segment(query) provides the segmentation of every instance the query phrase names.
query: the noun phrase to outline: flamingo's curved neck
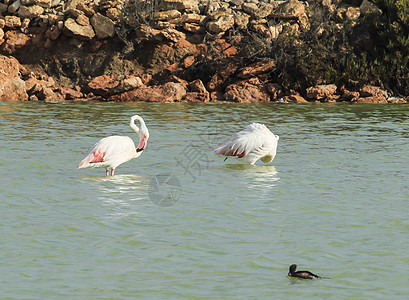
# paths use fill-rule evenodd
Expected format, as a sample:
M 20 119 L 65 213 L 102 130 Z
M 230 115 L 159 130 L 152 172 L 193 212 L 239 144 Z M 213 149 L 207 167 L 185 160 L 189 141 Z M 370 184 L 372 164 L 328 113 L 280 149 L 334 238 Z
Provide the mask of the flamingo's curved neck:
M 146 147 L 148 138 L 149 138 L 149 133 L 144 121 L 140 116 L 136 115 L 132 116 L 134 117 L 131 117 L 130 127 L 138 134 L 139 138 L 139 144 L 136 150 L 138 152 L 139 152 L 143 151 Z M 136 120 L 138 120 L 140 124 L 140 129 L 136 126 L 135 121 Z

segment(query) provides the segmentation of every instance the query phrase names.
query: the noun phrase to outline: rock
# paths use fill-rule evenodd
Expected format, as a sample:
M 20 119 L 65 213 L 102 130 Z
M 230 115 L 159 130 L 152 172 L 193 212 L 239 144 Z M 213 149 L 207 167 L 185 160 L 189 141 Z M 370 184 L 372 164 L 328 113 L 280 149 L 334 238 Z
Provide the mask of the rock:
M 165 9 L 169 9 L 184 10 L 187 12 L 199 13 L 198 1 L 194 0 L 162 0 L 162 5 L 163 5 Z
M 192 66 L 195 62 L 196 61 L 194 56 L 192 55 L 190 55 L 186 57 L 183 61 L 183 63 L 182 63 L 184 68 L 186 69 Z
M 257 62 L 243 68 L 242 69 L 237 76 L 237 77 L 242 78 L 247 78 L 254 77 L 260 74 L 268 72 L 274 69 L 275 65 L 274 61 L 272 60 L 263 60 L 258 62 Z
M 129 76 L 123 79 L 124 80 L 119 81 L 119 85 L 113 88 L 108 94 L 112 95 L 115 94 L 122 93 L 131 90 L 140 88 L 144 86 L 144 85 L 140 77 L 136 76 Z
M 283 31 L 283 25 L 279 24 L 273 26 L 269 26 L 270 36 L 273 39 L 277 39 L 282 31 Z
M 63 96 L 65 100 L 74 100 L 79 99 L 84 97 L 83 93 L 75 89 L 63 87 L 62 87 L 60 88 L 59 89 L 59 93 Z
M 306 90 L 306 94 L 307 98 L 311 99 L 320 100 L 326 100 L 333 99 L 335 94 L 337 90 L 337 86 L 334 84 L 330 84 L 328 85 L 319 85 L 312 87 L 311 87 Z
M 288 0 L 290 1 L 286 1 L 279 5 L 272 12 L 269 17 L 284 19 L 297 19 L 301 16 L 305 14 L 305 6 L 302 2 L 295 0 Z
M 248 28 L 247 27 L 249 22 L 250 16 L 247 14 L 239 11 L 234 13 L 234 18 L 235 24 L 240 30 L 244 30 Z
M 0 3 L 0 16 L 5 13 L 7 12 L 8 6 L 8 5 L 4 3 Z
M 360 97 L 359 92 L 348 91 L 344 91 L 340 98 L 341 101 L 353 102 L 357 100 Z
M 258 8 L 257 4 L 253 3 L 247 3 L 247 2 L 242 5 L 242 7 L 243 11 L 248 14 L 253 16 L 254 15 L 257 13 L 258 9 Z
M 12 16 L 9 15 L 5 16 L 5 27 L 12 28 L 16 28 L 21 27 L 21 19 L 19 17 L 15 16 Z
M 5 54 L 10 55 L 21 49 L 22 49 L 30 45 L 30 37 L 27 35 L 16 30 L 9 30 L 11 31 L 7 31 L 4 35 L 5 42 L 0 46 L 0 52 Z
M 388 93 L 380 88 L 381 87 L 378 87 L 370 85 L 364 85 L 359 91 L 361 97 L 374 97 L 379 98 L 382 102 L 386 101 L 388 97 Z
M 8 13 L 13 14 L 17 12 L 21 6 L 21 2 L 22 1 L 18 0 L 14 2 L 8 6 Z
M 204 17 L 199 14 L 191 13 L 189 14 L 183 14 L 180 18 L 180 22 L 185 23 L 195 23 L 199 24 L 203 19 L 203 18 Z
M 2 44 L 4 35 L 4 31 L 0 28 L 0 46 Z
M 91 24 L 89 18 L 83 14 L 82 13 L 77 16 L 75 22 L 76 20 L 76 23 L 82 26 L 89 26 Z
M 163 30 L 162 29 L 161 33 L 166 39 L 171 41 L 175 43 L 179 42 L 179 41 L 187 39 L 186 38 L 186 34 L 177 30 L 169 28 L 167 28 Z
M 187 92 L 184 100 L 187 102 L 209 102 L 210 100 L 210 95 L 208 92 L 204 93 L 196 92 Z
M 49 87 L 49 88 L 53 87 L 54 83 L 55 82 L 50 82 L 45 80 L 39 79 L 38 79 L 34 76 L 29 76 L 31 77 L 26 80 L 25 79 L 25 84 L 27 92 L 30 96 L 34 94 L 36 94 L 44 87 Z
M 77 5 L 83 2 L 85 0 L 67 0 L 69 1 L 64 1 L 65 3 L 64 10 L 67 11 L 71 9 L 76 9 Z
M 223 96 L 225 100 L 229 101 L 238 102 L 253 102 L 266 101 L 270 101 L 270 97 L 268 93 L 264 87 L 257 80 L 253 80 L 249 79 L 251 80 L 246 80 L 227 86 L 226 90 Z
M 115 101 L 133 101 L 156 102 L 171 102 L 180 101 L 186 96 L 186 91 L 183 85 L 179 83 L 169 82 L 164 85 L 158 86 L 144 87 L 113 96 L 111 99 Z
M 360 12 L 360 8 L 356 7 L 348 7 L 345 13 L 345 15 L 348 20 L 355 21 L 359 18 L 361 13 Z
M 203 83 L 200 79 L 197 79 L 193 81 L 189 84 L 189 89 L 193 92 L 204 93 L 208 93 L 208 92 L 205 87 Z
M 50 8 L 51 6 L 51 0 L 21 0 L 23 5 L 37 5 L 46 8 Z
M 122 14 L 122 13 L 119 9 L 115 8 L 110 8 L 105 12 L 107 17 L 111 19 L 111 20 L 115 22 L 115 23 L 120 21 Z
M 109 37 L 113 37 L 115 33 L 115 26 L 113 21 L 107 17 L 100 14 L 101 13 L 97 13 L 92 16 L 91 20 L 90 20 L 93 27 L 96 35 L 99 39 L 103 39 Z
M 64 23 L 64 29 L 66 30 L 71 34 L 78 38 L 88 40 L 92 39 L 95 35 L 95 33 L 91 25 L 81 25 L 77 23 L 74 19 L 70 18 L 68 18 Z
M 232 14 L 225 13 L 215 20 L 211 21 L 206 24 L 206 27 L 209 32 L 213 34 L 224 32 L 229 29 L 234 25 L 234 18 Z
M 261 19 L 265 18 L 270 15 L 273 11 L 274 6 L 272 4 L 266 3 L 261 3 L 258 7 L 256 4 L 252 3 L 247 3 L 243 4 L 243 10 L 254 18 L 257 19 Z
M 304 99 L 304 98 L 299 95 L 290 95 L 288 96 L 284 96 L 283 99 L 284 103 L 308 103 L 308 101 Z
M 52 40 L 56 40 L 60 35 L 62 32 L 58 27 L 57 25 L 51 25 L 53 26 L 49 27 L 45 33 L 45 38 Z
M 91 18 L 95 13 L 95 12 L 92 8 L 88 6 L 84 3 L 79 3 L 78 5 L 77 3 L 76 9 L 84 13 L 87 17 Z
M 86 90 L 87 92 L 91 92 L 96 95 L 103 96 L 101 97 L 107 98 L 114 93 L 111 91 L 113 90 L 119 86 L 119 81 L 114 78 L 116 77 L 113 76 L 103 75 L 101 76 L 95 77 L 94 79 L 87 84 Z
M 374 5 L 374 4 L 367 0 L 363 0 L 359 8 L 361 14 L 366 15 L 371 14 L 382 15 L 382 11 Z
M 18 12 L 18 16 L 22 18 L 27 18 L 32 19 L 38 17 L 43 14 L 44 10 L 41 6 L 37 5 L 32 5 L 34 6 L 21 6 Z
M 18 61 L 14 58 L 0 55 L 0 100 L 11 100 L 15 101 L 22 100 L 28 100 L 28 95 L 26 91 L 25 83 L 19 76 L 19 71 L 21 67 Z
M 160 21 L 165 21 L 173 19 L 176 19 L 181 17 L 181 13 L 177 10 L 171 10 L 167 11 L 159 11 L 154 13 L 153 15 L 153 19 L 157 21 L 162 20 Z
M 173 101 L 179 101 L 183 99 L 185 97 L 186 93 L 186 89 L 183 84 L 179 83 L 171 82 L 167 82 L 163 87 L 164 94 L 168 96 L 173 98 Z
M 65 100 L 63 95 L 62 95 L 59 93 L 55 93 L 52 89 L 47 87 L 43 87 L 38 93 L 37 95 L 38 99 L 49 103 L 55 103 L 60 102 Z
M 183 25 L 183 29 L 189 32 L 194 33 L 204 33 L 206 31 L 205 27 L 202 26 L 197 24 L 191 23 L 184 23 Z

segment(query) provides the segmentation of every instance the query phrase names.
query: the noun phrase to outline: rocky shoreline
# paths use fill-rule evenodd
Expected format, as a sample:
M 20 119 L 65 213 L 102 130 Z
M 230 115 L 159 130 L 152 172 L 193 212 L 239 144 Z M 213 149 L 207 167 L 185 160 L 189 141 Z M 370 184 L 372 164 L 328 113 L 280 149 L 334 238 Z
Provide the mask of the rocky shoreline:
M 228 0 L 224 1 L 160 0 L 161 7 L 147 6 L 148 1 L 90 0 L 1 0 L 0 5 L 0 100 L 60 102 L 65 101 L 110 101 L 187 102 L 253 102 L 268 101 L 280 103 L 408 103 L 407 97 L 395 97 L 380 87 L 366 83 L 358 84 L 354 90 L 331 83 L 319 84 L 304 89 L 285 87 L 268 75 L 276 69 L 276 60 L 256 57 L 243 63 L 241 48 L 251 46 L 244 37 L 250 32 L 262 38 L 263 43 L 273 43 L 285 34 L 295 34 L 309 29 L 310 6 L 308 2 L 295 0 L 279 1 L 260 1 Z M 341 1 L 319 0 L 319 5 L 341 20 L 358 23 L 364 15 L 380 13 L 369 1 L 363 0 L 359 7 L 339 5 Z M 145 9 L 145 15 L 137 10 Z

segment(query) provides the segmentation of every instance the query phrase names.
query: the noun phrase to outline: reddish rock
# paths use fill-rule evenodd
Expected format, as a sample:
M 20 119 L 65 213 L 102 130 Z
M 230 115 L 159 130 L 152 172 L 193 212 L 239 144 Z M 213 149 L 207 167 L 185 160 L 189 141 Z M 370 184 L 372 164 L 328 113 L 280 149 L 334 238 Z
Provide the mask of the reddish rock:
M 35 76 L 31 75 L 26 81 L 25 79 L 26 90 L 28 91 L 29 95 L 31 95 L 35 92 L 37 92 L 41 89 L 37 87 L 35 86 L 44 87 L 51 87 L 54 85 L 54 81 L 53 80 L 49 81 L 40 79 L 37 79 Z
M 126 102 L 129 101 L 159 102 L 170 102 L 181 101 L 186 95 L 186 91 L 183 85 L 179 83 L 169 82 L 161 86 L 144 87 L 126 92 L 112 96 L 110 99 L 114 101 Z
M 210 100 L 210 94 L 207 92 L 188 92 L 187 94 L 186 92 L 185 101 L 188 102 L 209 102 Z
M 64 99 L 67 100 L 75 100 L 79 99 L 84 98 L 84 97 L 83 93 L 75 89 L 68 88 L 64 87 L 60 87 L 59 89 L 59 93 L 64 96 Z
M 264 73 L 271 71 L 275 66 L 275 64 L 273 60 L 263 60 L 258 62 L 257 62 L 243 68 L 237 76 L 238 77 L 243 79 L 253 77 L 258 75 Z
M 216 91 L 210 93 L 210 98 L 212 102 L 215 102 L 224 101 L 224 97 L 222 92 Z
M 30 45 L 30 37 L 27 35 L 21 32 L 14 30 L 9 30 L 11 31 L 7 31 L 4 35 L 4 37 L 5 43 L 4 41 L 0 48 L 0 52 L 7 55 L 11 55 L 17 51 L 17 50 L 21 49 Z
M 223 83 L 223 80 L 220 74 L 216 73 L 217 74 L 214 74 L 210 80 L 207 85 L 207 89 L 210 91 L 214 91 L 219 90 Z
M 374 86 L 370 85 L 364 85 L 360 90 L 359 92 L 361 97 L 375 97 L 386 100 L 388 97 L 388 96 L 387 92 L 383 90 L 379 87 Z
M 39 92 L 37 95 L 38 99 L 50 103 L 54 103 L 64 101 L 64 96 L 57 92 L 57 93 L 52 90 L 52 89 L 47 87 L 43 87 Z
M 208 92 L 205 87 L 203 83 L 200 79 L 199 79 L 192 81 L 189 85 L 189 89 L 193 92 L 204 93 L 208 93 Z
M 337 90 L 337 86 L 334 84 L 331 84 L 327 85 L 319 85 L 312 87 L 311 87 L 306 90 L 306 94 L 307 98 L 315 100 L 321 100 L 328 101 L 339 97 L 335 95 L 335 94 Z
M 114 76 L 103 75 L 101 76 L 95 77 L 92 81 L 87 84 L 86 91 L 88 92 L 92 92 L 93 94 L 101 96 L 106 98 L 114 92 L 111 91 L 119 86 L 119 81 L 114 78 Z
M 195 62 L 195 57 L 192 55 L 187 57 L 183 60 L 183 64 L 184 68 L 188 68 L 192 66 Z
M 220 90 L 224 83 L 224 81 L 231 77 L 237 70 L 239 66 L 238 64 L 228 64 L 220 67 L 220 71 L 214 74 L 210 80 L 207 85 L 207 90 L 212 91 Z
M 270 97 L 265 87 L 264 86 L 253 81 L 248 80 L 246 81 L 242 81 L 238 83 L 229 85 L 226 89 L 226 91 L 224 94 L 224 99 L 228 101 L 239 102 L 253 102 L 266 101 L 270 101 Z
M 149 85 L 149 83 L 150 83 L 152 79 L 152 75 L 145 73 L 141 76 L 142 83 L 145 85 Z
M 28 100 L 28 95 L 26 91 L 25 83 L 19 76 L 19 71 L 21 67 L 19 63 L 16 59 L 12 57 L 7 57 L 0 54 L 0 100 Z

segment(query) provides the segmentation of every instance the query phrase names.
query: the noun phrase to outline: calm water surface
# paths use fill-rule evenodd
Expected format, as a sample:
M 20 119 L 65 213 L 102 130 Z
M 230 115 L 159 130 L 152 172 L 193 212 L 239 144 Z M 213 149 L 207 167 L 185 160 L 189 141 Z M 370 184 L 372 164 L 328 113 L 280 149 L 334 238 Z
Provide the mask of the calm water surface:
M 2 218 L 0 228 L 0 298 L 5 299 L 292 299 L 300 298 L 345 299 L 407 299 L 409 292 L 409 157 L 409 106 L 405 105 L 229 105 L 86 103 L 47 105 L 36 103 L 0 103 L 0 209 Z M 134 113 L 143 116 L 150 131 L 149 147 L 140 157 L 118 167 L 114 177 L 104 177 L 104 169 L 77 170 L 76 166 L 96 141 L 108 135 L 128 135 L 137 140 L 137 136 L 127 124 Z M 265 123 L 280 138 L 277 156 L 272 164 L 251 166 L 212 156 L 212 148 L 253 121 Z M 287 275 L 289 265 L 294 263 L 329 279 L 307 281 L 290 279 Z

